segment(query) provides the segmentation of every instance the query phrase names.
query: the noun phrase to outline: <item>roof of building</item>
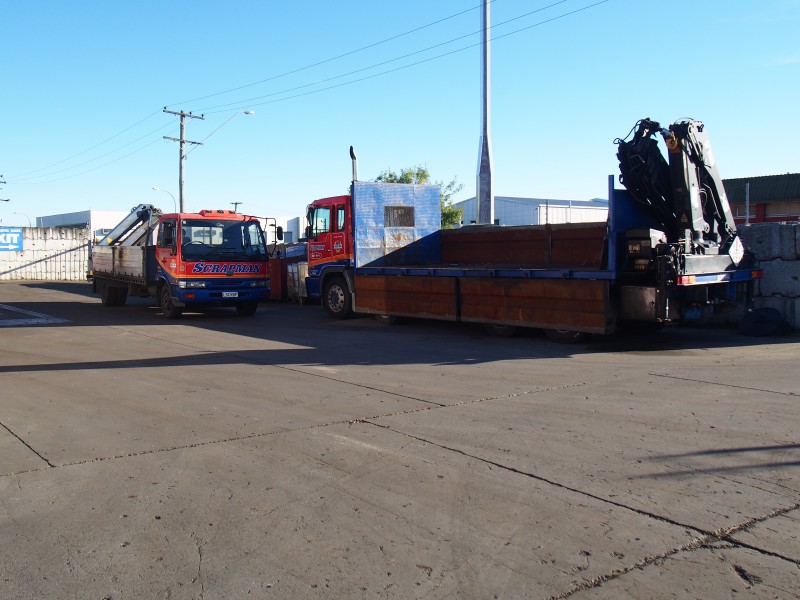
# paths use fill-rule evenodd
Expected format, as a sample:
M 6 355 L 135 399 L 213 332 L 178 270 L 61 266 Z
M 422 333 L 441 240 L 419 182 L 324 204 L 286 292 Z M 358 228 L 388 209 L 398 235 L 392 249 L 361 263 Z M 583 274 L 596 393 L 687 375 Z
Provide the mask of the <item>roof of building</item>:
M 770 202 L 800 200 L 800 173 L 752 177 L 722 180 L 730 204 L 746 204 L 746 184 L 750 182 L 749 199 L 751 204 Z
M 571 200 L 557 199 L 537 198 L 506 196 L 494 195 L 494 201 L 528 204 L 534 206 L 545 204 L 550 204 L 556 206 L 590 206 L 594 205 L 606 208 L 609 200 L 601 198 L 594 198 L 586 200 Z M 475 196 L 460 201 L 454 202 L 455 207 L 467 203 L 475 202 Z

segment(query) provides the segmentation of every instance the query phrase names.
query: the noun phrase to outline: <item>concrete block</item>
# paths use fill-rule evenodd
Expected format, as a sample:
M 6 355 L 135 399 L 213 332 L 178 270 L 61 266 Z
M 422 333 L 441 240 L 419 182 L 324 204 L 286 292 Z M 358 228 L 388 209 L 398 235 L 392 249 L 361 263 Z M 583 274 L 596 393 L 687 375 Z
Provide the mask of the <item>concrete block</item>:
M 777 259 L 769 261 L 761 261 L 760 266 L 764 272 L 764 277 L 760 280 L 758 288 L 759 295 L 764 296 L 772 296 L 777 295 L 794 298 L 800 297 L 800 261 L 788 261 Z
M 746 248 L 752 250 L 758 260 L 770 260 L 778 258 L 786 260 L 796 260 L 798 256 L 800 229 L 796 223 L 758 223 L 737 228 Z
M 794 225 L 795 245 L 796 259 L 800 259 L 800 224 Z
M 800 331 L 800 299 L 777 296 L 769 297 L 758 297 L 754 299 L 754 308 L 772 308 L 780 312 L 783 317 L 793 331 Z

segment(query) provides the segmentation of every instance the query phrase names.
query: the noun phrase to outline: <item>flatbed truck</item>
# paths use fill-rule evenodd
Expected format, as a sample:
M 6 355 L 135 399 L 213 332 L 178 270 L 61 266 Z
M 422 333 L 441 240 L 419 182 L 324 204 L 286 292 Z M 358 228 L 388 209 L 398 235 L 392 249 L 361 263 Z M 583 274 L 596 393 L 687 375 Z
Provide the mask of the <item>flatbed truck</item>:
M 575 342 L 591 334 L 610 334 L 622 328 L 655 329 L 668 322 L 699 320 L 752 298 L 754 280 L 763 275 L 739 239 L 703 123 L 692 120 L 679 121 L 666 128 L 649 119 L 640 120 L 632 141 L 617 140 L 623 189 L 617 189 L 613 175 L 608 183 L 609 219 L 603 223 L 553 224 L 509 227 L 481 225 L 441 231 L 439 187 L 357 181 L 354 174 L 350 194 L 316 200 L 307 209 L 308 276 L 305 281 L 308 297 L 320 297 L 324 308 L 332 318 L 345 318 L 354 313 L 371 314 L 388 319 L 405 316 L 487 324 L 499 333 L 513 332 L 515 327 L 541 327 L 554 341 Z M 663 137 L 668 149 L 668 163 L 657 148 L 656 135 Z
M 270 291 L 267 264 L 269 255 L 260 221 L 257 217 L 238 214 L 229 210 L 203 210 L 197 213 L 164 213 L 153 205 L 143 204 L 133 208 L 120 224 L 93 246 L 91 254 L 93 290 L 100 293 L 103 304 L 108 307 L 125 305 L 128 295 L 156 298 L 164 316 L 169 319 L 177 319 L 186 308 L 209 306 L 234 307 L 239 315 L 250 316 L 256 313 L 259 303 L 268 301 Z

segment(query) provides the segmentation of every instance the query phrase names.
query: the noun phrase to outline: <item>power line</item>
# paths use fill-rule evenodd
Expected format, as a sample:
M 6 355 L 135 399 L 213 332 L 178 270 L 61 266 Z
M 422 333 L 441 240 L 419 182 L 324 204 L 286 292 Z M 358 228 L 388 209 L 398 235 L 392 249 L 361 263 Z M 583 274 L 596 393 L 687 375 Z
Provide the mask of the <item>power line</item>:
M 221 95 L 270 81 L 337 60 L 389 42 L 433 26 L 467 13 L 481 6 L 478 5 L 399 34 L 336 56 L 259 81 L 180 103 L 185 104 Z M 18 174 L 12 177 L 13 183 L 19 180 L 32 179 L 46 178 L 94 162 L 112 154 L 143 138 L 140 138 L 92 159 L 54 172 L 49 172 L 48 170 L 81 156 L 109 142 L 151 118 L 162 111 L 158 110 L 150 114 L 110 137 L 82 151 L 51 164 Z M 159 131 L 170 125 L 166 125 L 148 133 L 144 137 Z M 33 175 L 44 171 L 46 172 L 40 175 Z
M 34 173 L 41 172 L 69 161 L 105 144 L 132 129 L 160 112 L 158 110 L 150 114 L 110 137 L 84 150 L 66 158 L 46 166 L 33 170 L 21 173 L 13 177 L 13 179 L 19 178 L 23 178 Z M 125 145 L 108 153 L 106 155 L 125 147 Z
M 461 48 L 412 63 L 342 83 L 298 94 L 254 104 L 251 99 L 242 101 L 241 104 L 251 107 L 266 105 L 306 96 L 350 85 L 410 68 L 462 52 L 481 45 L 481 41 Z M 594 3 L 513 31 L 500 35 L 492 37 L 491 41 L 498 40 L 573 15 L 606 3 L 611 0 L 601 0 Z M 216 111 L 208 109 L 203 112 L 210 114 L 224 111 Z M 271 94 L 288 93 L 284 91 Z M 233 110 L 233 108 L 226 109 Z
M 24 182 L 19 185 L 36 185 L 56 183 L 77 177 L 100 169 L 120 161 L 133 155 L 147 148 L 160 141 L 160 139 L 156 138 L 147 144 L 131 152 L 106 163 L 84 171 L 60 178 L 48 181 L 30 182 Z
M 418 61 L 348 81 L 322 88 L 254 104 L 251 101 L 288 93 L 372 69 L 432 50 L 479 33 L 473 32 L 405 55 L 314 83 L 287 89 L 251 99 L 214 106 L 197 112 L 216 114 L 233 110 L 232 105 L 239 104 L 238 109 L 275 103 L 323 92 L 357 83 L 417 66 L 465 51 L 480 45 L 480 42 Z M 53 172 L 37 175 L 31 175 L 69 161 L 109 142 L 158 114 L 159 110 L 150 114 L 105 140 L 78 153 L 47 166 L 20 174 L 21 179 L 37 179 L 44 178 L 94 162 L 121 150 L 171 125 L 171 123 L 160 127 L 128 143 L 85 162 Z M 195 99 L 199 100 L 214 97 L 263 83 L 348 56 L 432 26 L 474 10 L 480 5 L 449 16 L 386 39 L 337 56 L 260 81 Z M 587 10 L 608 2 L 609 0 L 599 1 L 510 32 L 492 37 L 492 41 L 508 37 Z M 142 147 L 114 160 L 76 174 L 48 181 L 21 181 L 22 184 L 54 183 L 89 173 L 120 161 L 152 145 L 159 140 L 155 140 Z M 563 3 L 569 0 L 560 0 L 549 5 L 493 25 L 491 30 Z M 231 107 L 224 110 L 213 110 L 224 107 Z
M 397 57 L 362 68 L 314 82 L 256 97 L 204 108 L 200 111 L 212 114 L 215 109 L 220 109 L 264 99 L 270 97 L 314 86 L 376 68 L 435 49 L 472 36 L 482 31 L 478 30 L 467 34 Z M 568 1 L 569 0 L 559 0 L 551 4 L 496 24 L 490 28 L 490 30 L 507 24 L 543 11 Z M 466 49 L 475 46 L 468 46 Z
M 38 175 L 34 175 L 26 177 L 21 176 L 13 182 L 18 184 L 37 183 L 32 180 L 50 177 L 57 174 L 72 170 L 99 160 L 111 155 L 148 137 L 171 126 L 173 123 L 168 123 L 150 131 L 143 135 L 125 144 L 98 156 L 72 166 Z M 53 167 L 70 159 L 65 159 L 52 165 Z M 130 130 L 133 126 L 132 125 L 115 137 L 126 131 Z M 84 152 L 72 156 L 72 158 L 84 153 Z M 95 148 L 105 142 L 94 146 Z M 136 124 L 142 123 L 145 119 Z
M 237 87 L 196 98 L 179 102 L 170 103 L 168 106 L 178 104 L 188 104 L 237 91 L 281 78 L 331 62 L 378 46 L 433 26 L 452 19 L 482 7 L 479 5 L 473 7 L 410 30 L 344 53 L 327 59 L 323 60 L 254 82 L 242 85 Z M 491 3 L 496 0 L 490 0 Z

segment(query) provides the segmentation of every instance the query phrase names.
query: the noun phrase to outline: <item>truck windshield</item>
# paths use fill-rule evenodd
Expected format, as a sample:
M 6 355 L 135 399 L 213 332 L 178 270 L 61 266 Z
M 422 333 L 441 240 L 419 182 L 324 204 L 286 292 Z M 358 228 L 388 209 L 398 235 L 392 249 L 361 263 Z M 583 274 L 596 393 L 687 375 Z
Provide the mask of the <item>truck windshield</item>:
M 186 219 L 181 221 L 181 246 L 183 259 L 190 261 L 225 261 L 234 260 L 259 262 L 267 260 L 267 252 L 261 227 L 257 221 L 234 221 L 218 220 Z

